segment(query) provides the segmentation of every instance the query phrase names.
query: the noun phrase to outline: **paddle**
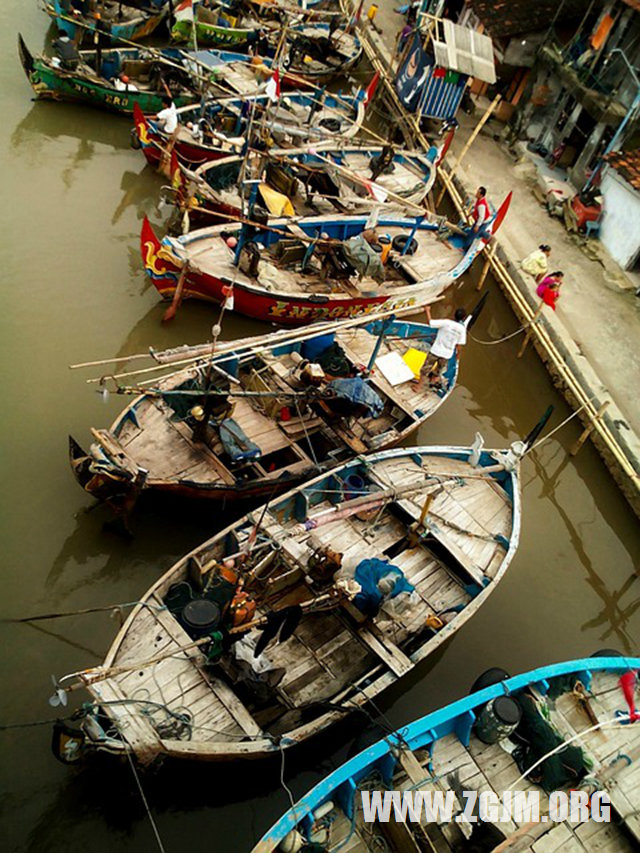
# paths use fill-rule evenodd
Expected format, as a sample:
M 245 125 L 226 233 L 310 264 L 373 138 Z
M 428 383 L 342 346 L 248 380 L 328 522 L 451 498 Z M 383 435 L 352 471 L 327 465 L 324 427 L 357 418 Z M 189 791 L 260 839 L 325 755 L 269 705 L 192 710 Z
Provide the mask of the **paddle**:
M 546 425 L 554 410 L 554 406 L 550 404 L 538 422 L 533 428 L 524 440 L 525 447 L 525 451 L 528 451 L 532 447 L 545 425 Z
M 470 330 L 476 322 L 486 303 L 489 294 L 485 293 L 481 298 L 472 311 L 469 316 L 468 320 L 466 324 L 467 330 Z

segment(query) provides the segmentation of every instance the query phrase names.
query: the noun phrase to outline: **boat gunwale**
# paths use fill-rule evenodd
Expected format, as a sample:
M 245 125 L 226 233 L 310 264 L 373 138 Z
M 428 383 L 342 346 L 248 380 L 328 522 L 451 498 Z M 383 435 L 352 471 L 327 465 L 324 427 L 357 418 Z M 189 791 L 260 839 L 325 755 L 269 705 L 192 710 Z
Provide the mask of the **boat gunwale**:
M 598 672 L 626 672 L 633 669 L 640 669 L 640 657 L 621 656 L 581 658 L 536 668 L 509 678 L 452 702 L 397 729 L 394 733 L 378 741 L 341 765 L 325 777 L 304 795 L 266 832 L 252 849 L 250 853 L 272 853 L 289 832 L 317 807 L 328 800 L 337 788 L 356 774 L 360 775 L 391 751 L 407 745 L 414 751 L 439 740 L 437 729 L 471 712 L 476 708 L 499 696 L 507 695 L 530 686 L 543 685 L 548 679 L 573 673 Z

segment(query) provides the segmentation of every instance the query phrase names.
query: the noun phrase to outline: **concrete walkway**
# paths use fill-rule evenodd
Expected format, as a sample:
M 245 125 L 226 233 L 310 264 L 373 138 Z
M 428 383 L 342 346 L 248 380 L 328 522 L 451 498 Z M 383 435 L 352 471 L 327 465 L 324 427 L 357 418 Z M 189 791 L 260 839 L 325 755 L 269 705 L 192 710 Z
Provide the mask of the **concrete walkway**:
M 568 234 L 560 220 L 552 218 L 532 194 L 537 175 L 533 160 L 523 148 L 519 155 L 513 155 L 499 139 L 504 128 L 502 124 L 489 121 L 454 175 L 458 190 L 470 197 L 479 185 L 486 185 L 496 208 L 509 191 L 513 191 L 512 205 L 498 236 L 498 256 L 507 269 L 514 284 L 533 310 L 540 305 L 532 279 L 521 270 L 520 261 L 542 242 L 552 245 L 550 268 L 565 271 L 565 281 L 557 312 L 545 307 L 540 320 L 557 354 L 550 359 L 539 352 L 556 384 L 574 405 L 575 398 L 559 374 L 554 360 L 559 355 L 575 381 L 596 409 L 606 401 L 611 402 L 603 419 L 622 452 L 623 461 L 598 434 L 592 434 L 592 438 L 614 477 L 640 517 L 640 310 L 640 299 L 633 294 L 638 284 L 624 274 L 596 240 L 586 245 L 582 237 Z M 398 30 L 404 25 L 404 19 L 394 13 L 394 5 L 381 7 L 374 29 L 367 21 L 361 22 L 361 32 L 365 32 L 380 60 L 389 66 Z M 488 105 L 487 100 L 477 99 L 476 115 L 457 114 L 461 126 L 446 161 L 451 166 Z
M 587 359 L 623 415 L 630 430 L 640 436 L 640 298 L 635 296 L 632 282 L 615 263 L 598 241 L 592 241 L 585 250 L 583 238 L 568 233 L 561 220 L 551 217 L 533 195 L 532 188 L 537 178 L 536 168 L 531 158 L 522 155 L 518 161 L 493 136 L 501 132 L 503 125 L 489 121 L 476 139 L 455 174 L 471 194 L 478 185 L 485 185 L 496 208 L 509 191 L 513 189 L 513 199 L 509 213 L 499 232 L 499 243 L 515 265 L 542 242 L 551 245 L 550 270 L 562 269 L 566 276 L 556 313 L 545 307 L 545 318 L 563 337 L 568 334 L 580 351 Z M 478 99 L 476 114 L 471 117 L 459 112 L 460 127 L 447 160 L 451 166 L 489 102 Z M 533 280 L 525 275 L 534 291 Z

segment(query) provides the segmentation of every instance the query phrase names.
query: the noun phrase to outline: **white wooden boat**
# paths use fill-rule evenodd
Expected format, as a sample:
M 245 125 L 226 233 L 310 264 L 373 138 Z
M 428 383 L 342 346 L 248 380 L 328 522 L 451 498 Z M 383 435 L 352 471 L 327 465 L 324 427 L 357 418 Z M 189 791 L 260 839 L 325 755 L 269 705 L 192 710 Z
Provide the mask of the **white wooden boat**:
M 492 679 L 483 679 L 485 687 L 406 726 L 355 756 L 320 782 L 291 808 L 258 842 L 251 853 L 295 853 L 314 841 L 322 850 L 349 853 L 409 853 L 427 850 L 449 853 L 472 851 L 509 853 L 566 851 L 572 853 L 631 853 L 640 847 L 640 786 L 637 782 L 640 744 L 640 724 L 629 725 L 630 711 L 625 691 L 635 692 L 640 658 L 604 656 L 553 664 L 491 685 Z M 395 807 L 388 808 L 386 821 L 364 822 L 363 803 L 374 789 L 386 796 L 396 790 L 401 798 L 419 790 L 434 800 L 451 790 L 452 812 L 449 822 L 426 822 L 424 808 L 418 821 L 397 821 Z M 518 791 L 539 799 L 538 821 L 513 810 L 513 819 L 479 821 L 479 803 L 472 807 L 473 824 L 462 820 L 462 809 L 470 801 L 461 795 L 462 790 L 499 800 L 505 791 Z M 550 787 L 559 792 L 558 803 L 569 797 L 592 803 L 591 820 L 569 820 L 549 802 Z M 496 702 L 513 711 L 513 702 L 522 715 L 513 732 L 500 720 L 502 731 L 495 731 Z M 526 773 L 547 751 L 545 739 L 564 748 Z M 610 808 L 610 821 L 601 819 Z M 609 797 L 610 807 L 601 796 L 597 791 Z
M 225 529 L 179 561 L 143 595 L 118 634 L 102 665 L 63 678 L 57 691 L 64 701 L 68 690 L 87 687 L 91 699 L 75 746 L 63 750 L 70 761 L 94 749 L 120 754 L 128 751 L 144 764 L 162 756 L 208 760 L 266 756 L 300 743 L 377 696 L 434 652 L 474 614 L 503 578 L 518 545 L 520 525 L 519 460 L 527 445 L 519 441 L 506 452 L 460 447 L 403 448 L 361 457 L 313 479 Z M 247 594 L 255 607 L 254 622 L 246 599 L 225 612 L 220 595 L 226 589 L 235 599 Z M 214 612 L 212 596 L 218 601 L 218 621 L 203 617 L 202 610 Z M 269 642 L 257 661 L 252 653 L 261 637 Z M 237 573 L 240 583 L 225 587 L 230 573 Z
M 427 352 L 437 332 L 425 324 L 385 319 L 358 326 L 339 324 L 320 335 L 281 333 L 235 341 L 222 347 L 214 358 L 200 358 L 141 392 L 118 416 L 109 430 L 93 430 L 95 440 L 87 454 L 74 439 L 70 439 L 71 466 L 78 483 L 93 496 L 106 501 L 126 519 L 141 491 L 153 491 L 220 501 L 274 496 L 358 453 L 394 447 L 408 437 L 438 409 L 454 388 L 458 372 L 458 357 L 453 355 L 436 388 L 425 380 L 418 389 L 412 381 L 414 374 L 401 359 L 410 351 Z M 382 409 L 363 413 L 340 397 L 336 410 L 333 390 L 339 377 L 360 376 L 370 363 L 372 371 L 364 382 L 378 398 Z M 205 386 L 216 393 L 206 429 L 192 415 L 195 406 L 206 409 Z M 312 386 L 305 382 L 309 360 L 321 367 L 325 377 Z M 406 373 L 392 385 L 383 371 L 390 358 Z M 165 364 L 172 354 L 157 353 L 154 359 Z M 179 348 L 176 356 L 183 360 L 188 353 Z M 205 352 L 212 347 L 203 346 L 190 349 Z

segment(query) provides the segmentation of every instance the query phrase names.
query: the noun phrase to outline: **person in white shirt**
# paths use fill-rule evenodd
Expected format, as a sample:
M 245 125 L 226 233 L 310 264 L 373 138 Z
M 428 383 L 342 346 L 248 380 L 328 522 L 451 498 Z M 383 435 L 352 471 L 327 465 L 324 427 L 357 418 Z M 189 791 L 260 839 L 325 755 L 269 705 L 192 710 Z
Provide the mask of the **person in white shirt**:
M 178 129 L 178 118 L 177 109 L 172 99 L 168 96 L 164 96 L 162 100 L 163 106 L 164 107 L 156 116 L 161 128 L 166 134 L 171 135 Z
M 159 126 L 169 137 L 169 139 L 163 152 L 158 169 L 162 173 L 170 177 L 170 165 L 172 152 L 179 134 L 180 125 L 178 119 L 177 109 L 171 97 L 165 95 L 162 100 L 164 108 L 156 116 Z
M 429 326 L 437 329 L 437 333 L 421 371 L 420 377 L 416 383 L 416 388 L 421 386 L 424 375 L 428 375 L 429 385 L 436 388 L 442 387 L 442 374 L 450 360 L 458 350 L 459 347 L 466 344 L 467 336 L 467 330 L 465 322 L 468 316 L 464 309 L 458 308 L 455 312 L 453 320 L 449 319 L 432 320 L 429 306 L 425 306 L 425 311 Z

